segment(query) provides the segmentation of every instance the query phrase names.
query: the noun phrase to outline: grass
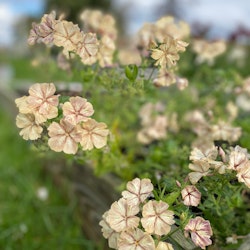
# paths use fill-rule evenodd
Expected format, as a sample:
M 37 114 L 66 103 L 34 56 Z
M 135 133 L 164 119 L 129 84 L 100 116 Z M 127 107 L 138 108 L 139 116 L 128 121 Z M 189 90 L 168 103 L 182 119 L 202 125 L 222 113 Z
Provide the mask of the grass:
M 7 115 L 5 111 L 0 109 L 0 207 L 0 249 L 7 250 L 28 250 L 33 250 L 37 249 L 42 250 L 46 250 L 50 249 L 57 250 L 94 250 L 94 244 L 86 239 L 81 235 L 80 220 L 75 216 L 76 201 L 67 198 L 53 183 L 49 176 L 45 175 L 41 161 L 38 156 L 31 151 L 27 142 L 18 136 L 18 130 L 15 126 L 13 119 Z M 45 187 L 49 194 L 48 199 L 44 201 L 38 198 L 37 191 L 41 187 Z

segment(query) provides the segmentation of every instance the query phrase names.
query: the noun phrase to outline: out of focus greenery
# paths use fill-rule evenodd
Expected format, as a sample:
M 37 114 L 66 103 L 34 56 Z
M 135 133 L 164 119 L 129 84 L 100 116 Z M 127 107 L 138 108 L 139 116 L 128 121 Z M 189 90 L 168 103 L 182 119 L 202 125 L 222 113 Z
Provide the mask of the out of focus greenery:
M 48 175 L 46 175 L 42 166 L 43 162 L 35 152 L 31 153 L 29 144 L 20 138 L 14 122 L 13 117 L 1 108 L 0 111 L 0 206 L 0 249 L 5 250 L 36 250 L 34 249 L 45 250 L 51 249 L 60 250 L 78 250 L 82 249 L 87 250 L 94 250 L 94 244 L 84 238 L 81 232 L 80 220 L 77 216 L 76 210 L 77 202 L 74 197 L 67 197 L 67 193 L 59 190 Z M 44 187 L 48 190 L 48 200 L 40 200 L 37 194 L 39 188 Z

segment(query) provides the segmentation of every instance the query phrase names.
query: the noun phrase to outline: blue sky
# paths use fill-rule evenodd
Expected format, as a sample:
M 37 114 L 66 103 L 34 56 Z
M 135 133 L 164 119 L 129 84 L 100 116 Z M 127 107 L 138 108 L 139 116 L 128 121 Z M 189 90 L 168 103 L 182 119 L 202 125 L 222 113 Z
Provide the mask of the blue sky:
M 242 24 L 250 29 L 250 0 L 178 0 L 182 3 L 183 15 L 183 19 L 190 23 L 197 21 L 206 24 L 211 24 L 215 28 L 211 31 L 211 35 L 217 38 L 225 36 L 232 30 L 236 29 L 239 24 Z M 13 31 L 13 25 L 24 15 L 36 16 L 41 17 L 44 13 L 44 0 L 0 0 L 0 21 L 1 25 L 0 30 L 0 47 L 3 45 L 7 45 L 12 46 L 14 34 Z M 159 18 L 157 15 L 157 8 L 162 4 L 166 3 L 166 0 L 113 0 L 114 6 L 119 9 L 128 10 L 127 18 L 128 16 L 127 25 L 128 33 L 133 34 L 142 26 L 144 22 L 152 22 Z M 79 0 L 71 0 L 74 1 L 81 1 Z
M 13 43 L 14 34 L 13 27 L 18 21 L 21 17 L 29 15 L 30 16 L 40 16 L 43 14 L 44 8 L 44 1 L 42 0 L 0 0 L 0 21 L 1 25 L 0 32 L 0 47 L 3 46 L 11 46 Z

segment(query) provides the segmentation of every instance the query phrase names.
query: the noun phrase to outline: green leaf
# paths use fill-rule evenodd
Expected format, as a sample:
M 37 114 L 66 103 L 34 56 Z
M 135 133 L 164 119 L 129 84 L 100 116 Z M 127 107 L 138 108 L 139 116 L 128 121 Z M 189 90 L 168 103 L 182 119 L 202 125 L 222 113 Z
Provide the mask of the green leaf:
M 134 82 L 137 77 L 138 73 L 138 67 L 135 65 L 127 65 L 125 68 L 125 74 L 128 79 L 132 82 Z

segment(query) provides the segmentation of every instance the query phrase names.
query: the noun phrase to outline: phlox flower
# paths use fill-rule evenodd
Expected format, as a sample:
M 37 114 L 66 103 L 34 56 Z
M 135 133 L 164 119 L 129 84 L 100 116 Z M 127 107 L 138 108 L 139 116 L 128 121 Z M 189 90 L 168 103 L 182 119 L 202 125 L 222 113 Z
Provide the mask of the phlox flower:
M 188 176 L 189 179 L 192 184 L 196 184 L 202 177 L 208 175 L 210 171 L 210 167 L 209 163 L 201 160 L 196 160 L 198 161 L 193 162 L 193 164 L 189 164 L 189 169 L 193 170 L 194 172 L 189 173 Z
M 211 148 L 209 148 L 205 150 L 204 151 L 197 148 L 194 148 L 191 152 L 189 159 L 192 161 L 196 161 L 198 160 L 205 161 L 209 163 L 217 158 L 218 152 L 217 148 L 215 146 Z
M 186 225 L 184 229 L 186 232 L 186 233 L 190 232 L 191 234 L 191 238 L 195 245 L 201 247 L 199 248 L 205 249 L 206 247 L 207 246 L 212 244 L 212 242 L 210 238 L 213 234 L 211 226 L 209 221 L 204 219 L 201 217 L 197 217 L 193 219 L 190 219 L 187 225 Z
M 198 54 L 197 61 L 199 63 L 207 62 L 210 65 L 214 63 L 214 59 L 221 54 L 225 52 L 226 48 L 226 44 L 225 41 L 221 40 L 215 41 L 197 40 L 196 39 L 193 43 L 193 50 Z
M 105 35 L 101 38 L 100 43 L 100 45 L 99 50 L 97 54 L 98 61 L 100 66 L 103 67 L 107 67 L 112 65 L 113 63 L 113 57 L 116 47 L 114 42 L 109 36 Z
M 86 64 L 92 64 L 96 62 L 97 58 L 97 53 L 99 48 L 99 44 L 95 34 L 91 33 L 82 34 L 82 41 L 78 43 L 78 47 L 76 53 L 80 56 L 83 63 Z
M 31 45 L 35 45 L 33 44 L 38 43 L 42 42 L 47 45 L 52 45 L 53 43 L 53 35 L 54 29 L 53 27 L 56 22 L 55 17 L 56 19 L 56 15 L 55 11 L 53 11 L 49 14 L 45 14 L 42 18 L 41 21 L 41 23 L 37 24 L 36 23 L 32 23 L 32 29 L 30 30 L 30 34 L 28 40 L 28 44 Z
M 54 26 L 54 39 L 53 43 L 57 46 L 59 47 L 63 47 L 68 51 L 76 51 L 78 43 L 82 41 L 82 34 L 79 27 L 71 22 L 69 22 L 64 20 L 57 22 Z
M 192 185 L 188 185 L 181 191 L 182 199 L 183 199 L 183 203 L 187 206 L 198 206 L 200 202 L 201 198 L 201 194 L 198 189 L 194 186 Z
M 157 246 L 155 250 L 174 250 L 174 249 L 172 245 L 172 244 L 165 242 L 160 241 Z
M 32 114 L 25 114 L 19 113 L 16 118 L 16 124 L 18 128 L 22 128 L 22 129 L 19 134 L 23 137 L 24 140 L 35 140 L 41 137 L 41 136 L 43 129 L 36 121 L 35 116 Z
M 87 99 L 77 96 L 75 97 L 70 97 L 69 102 L 65 102 L 62 107 L 63 113 L 65 120 L 69 122 L 74 125 L 75 125 L 83 121 L 83 122 L 88 120 L 89 117 L 93 115 L 94 111 L 92 104 L 89 102 L 87 102 Z
M 99 224 L 102 228 L 102 233 L 104 238 L 107 239 L 108 239 L 108 244 L 110 248 L 111 248 L 117 249 L 117 241 L 120 234 L 115 231 L 111 228 L 109 224 L 106 220 L 106 219 L 108 215 L 109 211 L 108 211 L 104 213 L 102 217 L 103 218 L 100 222 Z
M 211 128 L 211 135 L 214 141 L 215 140 L 222 140 L 232 142 L 237 141 L 240 137 L 242 133 L 242 131 L 240 127 L 233 127 L 229 124 L 223 121 L 219 121 L 218 124 L 213 125 Z
M 151 234 L 161 235 L 165 235 L 169 233 L 171 229 L 171 225 L 175 223 L 174 218 L 174 212 L 169 210 L 168 209 L 169 205 L 166 203 L 162 201 L 153 201 L 151 200 L 145 204 L 142 209 L 142 215 L 141 222 L 143 227 L 146 231 L 147 232 Z
M 140 218 L 136 216 L 139 212 L 139 206 L 136 205 L 132 206 L 128 205 L 128 203 L 126 199 L 122 198 L 117 201 L 116 201 L 112 204 L 107 216 L 106 219 L 111 228 L 117 232 L 121 232 L 129 229 L 138 227 L 140 219 Z
M 126 199 L 129 205 L 138 205 L 146 200 L 146 199 L 152 192 L 154 187 L 153 186 L 150 179 L 142 179 L 136 178 L 133 180 L 128 182 L 126 188 L 128 189 L 122 192 L 122 196 Z
M 81 133 L 78 128 L 79 127 L 75 126 L 68 122 L 62 119 L 60 123 L 54 122 L 52 122 L 48 128 L 48 133 L 49 137 L 48 144 L 51 149 L 57 152 L 62 152 L 62 151 L 67 154 L 76 154 L 76 153 L 78 149 L 78 143 L 81 141 L 82 137 Z
M 153 239 L 150 234 L 143 232 L 141 229 L 137 228 L 135 229 L 130 229 L 121 233 L 119 238 L 118 241 L 118 249 L 121 250 L 154 250 L 155 248 L 155 244 Z
M 180 60 L 179 59 L 179 55 L 178 52 L 181 51 L 185 51 L 185 47 L 189 45 L 188 44 L 182 41 L 175 39 L 171 36 L 168 35 L 165 39 L 163 43 L 159 46 L 159 48 L 152 49 L 152 53 L 151 57 L 156 61 L 155 66 L 159 65 L 162 67 L 167 67 L 165 66 L 171 67 L 176 65 L 176 61 Z
M 28 105 L 33 111 L 33 113 L 37 113 L 47 119 L 51 119 L 57 117 L 58 113 L 58 109 L 57 107 L 59 103 L 59 95 L 55 95 L 56 89 L 53 83 L 37 83 L 32 85 L 29 89 L 29 95 L 26 100 Z
M 166 69 L 166 68 L 162 67 L 164 68 L 160 68 L 160 70 L 159 70 L 157 78 L 156 77 L 153 81 L 154 85 L 158 87 L 162 87 L 169 86 L 175 83 L 176 82 L 176 78 L 175 74 L 171 71 Z
M 240 168 L 236 170 L 238 172 L 236 176 L 238 177 L 238 181 L 241 182 L 245 183 L 245 184 L 249 189 L 250 187 L 250 161 L 248 161 L 244 163 L 244 165 Z
M 229 162 L 228 169 L 237 170 L 241 168 L 241 167 L 245 165 L 245 164 L 248 160 L 248 156 L 247 149 L 239 147 L 238 145 L 230 152 L 229 157 Z
M 95 147 L 99 149 L 100 148 L 104 147 L 107 143 L 107 137 L 109 133 L 109 131 L 106 124 L 101 122 L 100 123 L 96 121 L 93 119 L 89 118 L 87 121 L 81 124 L 81 129 L 82 139 L 80 142 L 81 145 L 83 150 L 90 150 L 94 148 Z

